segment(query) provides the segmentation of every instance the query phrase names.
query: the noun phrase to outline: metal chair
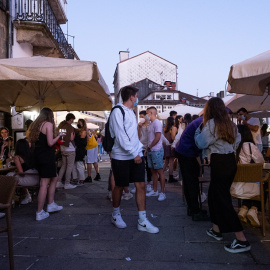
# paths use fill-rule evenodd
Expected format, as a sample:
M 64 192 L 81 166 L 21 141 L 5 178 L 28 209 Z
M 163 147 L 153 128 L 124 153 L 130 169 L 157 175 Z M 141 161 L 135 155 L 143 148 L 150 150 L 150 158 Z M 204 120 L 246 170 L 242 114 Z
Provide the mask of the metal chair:
M 1 209 L 5 210 L 6 218 L 6 227 L 0 227 L 0 233 L 7 232 L 8 236 L 8 240 L 9 256 L 10 269 L 14 269 L 13 248 L 12 234 L 11 227 L 11 215 L 12 201 L 16 187 L 18 182 L 16 178 L 12 176 L 6 176 L 0 175 L 0 211 Z
M 234 182 L 239 182 L 254 183 L 259 182 L 260 186 L 260 195 L 258 196 L 252 197 L 248 199 L 252 200 L 256 200 L 261 202 L 262 225 L 262 233 L 264 237 L 266 232 L 265 223 L 266 218 L 265 214 L 264 195 L 263 183 L 268 182 L 269 185 L 269 173 L 267 173 L 263 178 L 263 164 L 261 163 L 255 163 L 251 164 L 238 164 L 237 167 L 237 171 L 234 180 Z M 270 193 L 268 193 L 268 203 L 270 198 Z M 238 198 L 234 196 L 233 196 L 233 198 Z M 270 213 L 270 208 L 269 211 Z

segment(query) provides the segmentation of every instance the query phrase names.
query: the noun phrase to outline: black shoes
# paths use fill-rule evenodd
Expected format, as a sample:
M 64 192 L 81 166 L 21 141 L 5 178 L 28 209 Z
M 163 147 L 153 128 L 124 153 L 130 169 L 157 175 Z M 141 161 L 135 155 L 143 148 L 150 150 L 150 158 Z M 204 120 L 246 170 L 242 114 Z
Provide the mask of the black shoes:
M 169 179 L 168 183 L 169 182 L 170 183 L 175 183 L 179 181 L 175 179 L 174 179 L 172 174 L 171 176 L 170 174 Z
M 224 249 L 229 252 L 232 253 L 237 253 L 249 251 L 251 248 L 251 246 L 248 241 L 242 241 L 235 239 L 232 243 L 224 246 Z
M 98 173 L 94 179 L 96 181 L 102 180 L 101 179 L 100 174 Z
M 194 213 L 188 206 L 187 211 L 187 215 L 189 216 L 193 216 Z M 200 210 L 200 212 L 201 212 L 206 215 L 207 215 L 207 211 L 205 210 Z
M 195 221 L 210 221 L 210 219 L 206 212 L 202 210 L 197 213 L 192 215 L 192 220 Z
M 91 176 L 88 176 L 85 180 L 84 182 L 88 182 L 91 183 L 92 181 L 92 180 Z
M 214 231 L 212 227 L 210 230 L 209 228 L 206 232 L 208 236 L 212 237 L 217 240 L 219 241 L 223 240 L 223 237 L 221 233 L 219 232 Z

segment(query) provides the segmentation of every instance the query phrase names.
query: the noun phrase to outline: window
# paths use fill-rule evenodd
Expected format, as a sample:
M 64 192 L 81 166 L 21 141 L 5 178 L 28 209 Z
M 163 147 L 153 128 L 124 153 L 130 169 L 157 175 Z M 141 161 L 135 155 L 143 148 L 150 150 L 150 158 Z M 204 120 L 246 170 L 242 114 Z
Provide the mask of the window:
M 172 96 L 171 95 L 167 95 L 167 99 L 170 100 L 172 99 Z

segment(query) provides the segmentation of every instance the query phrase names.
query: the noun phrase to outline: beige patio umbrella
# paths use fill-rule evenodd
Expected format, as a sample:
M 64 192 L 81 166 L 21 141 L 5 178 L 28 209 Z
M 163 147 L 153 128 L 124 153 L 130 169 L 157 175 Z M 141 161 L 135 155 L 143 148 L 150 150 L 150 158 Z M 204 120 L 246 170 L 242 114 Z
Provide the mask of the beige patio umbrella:
M 10 111 L 10 106 L 16 106 L 16 111 L 39 109 L 43 107 L 48 107 L 55 111 L 69 111 L 110 110 L 112 106 L 112 102 L 109 90 L 99 71 L 96 63 L 88 61 L 79 61 L 68 59 L 44 57 L 40 56 L 34 56 L 36 57 L 0 59 L 0 92 L 1 96 L 0 103 L 0 109 L 6 111 Z
M 264 114 L 261 112 L 265 112 L 264 117 L 267 117 L 268 113 L 268 110 L 270 110 L 270 98 L 267 92 L 265 92 L 263 96 L 253 95 L 249 95 L 237 94 L 231 97 L 231 99 L 230 99 L 225 102 L 225 106 L 226 106 L 231 109 L 233 113 L 235 113 L 242 107 L 246 108 L 248 112 L 255 112 L 260 111 L 260 117 Z
M 270 82 L 270 51 L 268 51 L 263 53 L 239 63 L 231 66 L 229 75 L 228 80 L 229 85 L 228 86 L 227 91 L 234 93 L 252 95 L 263 95 L 267 89 Z

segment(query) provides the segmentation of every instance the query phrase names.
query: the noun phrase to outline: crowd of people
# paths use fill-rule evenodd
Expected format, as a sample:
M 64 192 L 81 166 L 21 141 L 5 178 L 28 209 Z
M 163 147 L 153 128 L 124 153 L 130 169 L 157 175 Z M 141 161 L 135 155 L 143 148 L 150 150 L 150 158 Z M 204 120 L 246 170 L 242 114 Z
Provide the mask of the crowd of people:
M 259 119 L 251 117 L 245 108 L 240 108 L 237 113 L 237 124 L 232 121 L 231 111 L 224 104 L 221 98 L 212 98 L 207 101 L 202 116 L 186 114 L 183 116 L 172 110 L 164 126 L 157 116 L 157 110 L 153 105 L 144 111 L 139 112 L 139 122 L 133 109 L 138 103 L 137 88 L 128 86 L 121 89 L 122 102 L 111 112 L 108 122 L 109 132 L 114 141 L 110 152 L 111 162 L 111 168 L 109 180 L 109 187 L 113 207 L 111 222 L 118 228 L 122 229 L 127 227 L 120 211 L 121 200 L 133 198 L 132 191 L 135 195 L 138 212 L 137 230 L 156 234 L 160 230 L 147 219 L 146 210 L 146 197 L 156 197 L 159 202 L 166 200 L 166 184 L 178 182 L 173 173 L 178 166 L 179 178 L 182 182 L 185 197 L 187 204 L 187 215 L 191 217 L 193 221 L 212 221 L 212 227 L 206 231 L 207 235 L 219 241 L 223 239 L 222 233 L 235 232 L 235 239 L 231 244 L 224 247 L 226 251 L 234 253 L 248 251 L 251 247 L 245 236 L 241 222 L 250 222 L 252 226 L 261 226 L 257 215 L 261 205 L 256 201 L 251 200 L 244 194 L 240 196 L 243 200 L 241 208 L 238 214 L 234 211 L 231 196 L 236 187 L 233 182 L 237 168 L 237 164 L 264 163 L 263 148 L 269 143 L 263 138 L 268 138 L 267 125 L 260 126 Z M 97 174 L 94 179 L 98 182 L 101 178 L 98 165 L 98 154 L 104 153 L 101 136 L 96 137 L 94 133 L 87 130 L 85 119 L 79 119 L 76 130 L 72 125 L 75 119 L 73 113 L 68 113 L 56 130 L 53 113 L 49 108 L 43 108 L 37 118 L 28 128 L 26 138 L 16 141 L 14 156 L 10 155 L 12 141 L 7 128 L 1 128 L 1 159 L 3 164 L 13 161 L 16 167 L 16 172 L 10 174 L 18 178 L 19 184 L 23 186 L 40 185 L 38 196 L 38 208 L 36 214 L 36 220 L 42 220 L 49 217 L 49 213 L 61 211 L 63 207 L 57 204 L 54 200 L 56 188 L 73 189 L 87 182 L 92 182 L 92 163 Z M 211 179 L 208 192 L 208 211 L 200 207 L 198 198 L 200 194 L 199 178 L 204 163 L 209 166 Z M 56 149 L 60 149 L 62 164 L 57 176 L 56 157 Z M 24 191 L 25 197 L 21 203 L 25 204 L 33 200 L 26 187 Z M 254 184 L 249 190 L 258 192 L 258 185 Z M 129 183 L 134 183 L 134 187 L 130 193 L 129 188 Z M 164 172 L 168 169 L 169 176 L 166 180 Z M 85 160 L 87 164 L 87 176 L 85 179 Z M 47 198 L 47 211 L 43 209 Z
M 202 116 L 187 114 L 183 117 L 172 110 L 164 128 L 157 118 L 157 111 L 155 107 L 150 107 L 145 111 L 140 112 L 138 126 L 132 109 L 138 102 L 137 94 L 138 89 L 131 87 L 124 87 L 121 91 L 123 103 L 117 104 L 127 113 L 122 118 L 120 110 L 114 110 L 110 117 L 110 131 L 115 143 L 111 153 L 112 161 L 112 171 L 114 175 L 115 185 L 113 192 L 113 204 L 112 223 L 118 228 L 123 228 L 127 226 L 122 217 L 120 211 L 121 195 L 124 188 L 128 187 L 130 182 L 134 182 L 138 212 L 138 229 L 152 233 L 156 233 L 160 230 L 148 221 L 146 214 L 146 208 L 145 197 L 158 196 L 158 201 L 166 200 L 164 171 L 169 165 L 169 183 L 175 182 L 173 175 L 174 161 L 178 158 L 179 172 L 179 179 L 182 179 L 184 192 L 187 204 L 187 215 L 192 217 L 192 221 L 212 221 L 212 227 L 206 231 L 207 235 L 219 241 L 223 239 L 222 233 L 235 232 L 235 239 L 232 243 L 224 247 L 227 252 L 235 253 L 248 251 L 251 247 L 245 236 L 241 222 L 249 220 L 252 226 L 261 226 L 257 214 L 260 209 L 258 202 L 245 198 L 238 214 L 236 213 L 232 203 L 231 195 L 233 183 L 237 168 L 237 163 L 244 164 L 253 162 L 258 163 L 264 163 L 264 158 L 262 154 L 263 146 L 261 138 L 260 120 L 250 116 L 245 108 L 239 109 L 237 113 L 237 125 L 232 120 L 231 110 L 226 108 L 221 98 L 212 98 L 206 103 Z M 208 204 L 210 216 L 207 211 L 200 208 L 198 197 L 200 193 L 199 182 L 203 163 L 207 163 L 210 168 L 210 183 L 208 193 Z M 262 136 L 268 137 L 267 127 L 263 126 Z M 158 182 L 160 182 L 160 191 L 158 191 Z
M 82 185 L 86 182 L 92 182 L 91 173 L 91 167 L 93 162 L 96 172 L 96 177 L 93 179 L 99 181 L 101 178 L 98 170 L 97 157 L 98 145 L 95 135 L 87 130 L 85 119 L 79 119 L 76 129 L 71 126 L 76 117 L 71 113 L 66 114 L 66 120 L 60 123 L 56 130 L 52 109 L 47 108 L 43 108 L 34 122 L 26 123 L 26 138 L 18 140 L 15 145 L 15 151 L 12 150 L 12 146 L 13 138 L 9 136 L 9 132 L 7 128 L 2 128 L 0 141 L 2 166 L 9 166 L 14 165 L 16 170 L 7 174 L 9 176 L 15 176 L 18 180 L 18 185 L 25 187 L 22 190 L 24 197 L 19 204 L 26 204 L 33 201 L 27 187 L 39 185 L 38 202 L 38 208 L 36 214 L 36 220 L 42 220 L 48 217 L 50 212 L 57 212 L 64 208 L 58 205 L 54 202 L 55 188 L 72 189 Z M 60 154 L 61 166 L 58 174 L 56 159 Z M 85 169 L 84 162 L 87 162 L 88 176 L 85 178 Z M 43 210 L 47 197 L 47 211 Z M 72 179 L 74 184 L 70 183 Z

